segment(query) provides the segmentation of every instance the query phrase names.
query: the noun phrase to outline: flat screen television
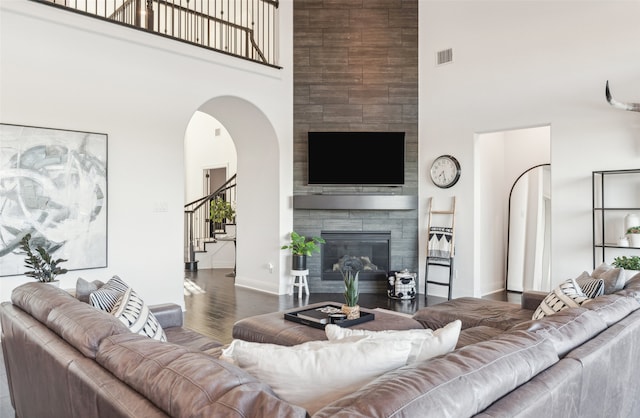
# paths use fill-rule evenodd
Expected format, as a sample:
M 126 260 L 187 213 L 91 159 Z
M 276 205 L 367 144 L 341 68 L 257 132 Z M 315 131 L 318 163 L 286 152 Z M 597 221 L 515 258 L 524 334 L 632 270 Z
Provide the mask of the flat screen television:
M 315 185 L 366 185 L 399 186 L 404 185 L 405 149 L 405 132 L 308 132 L 308 184 Z

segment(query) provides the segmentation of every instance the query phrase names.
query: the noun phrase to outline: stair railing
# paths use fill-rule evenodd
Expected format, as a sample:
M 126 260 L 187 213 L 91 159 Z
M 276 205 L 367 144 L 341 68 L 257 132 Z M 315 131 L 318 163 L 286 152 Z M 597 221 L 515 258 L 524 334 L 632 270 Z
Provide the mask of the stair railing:
M 235 205 L 237 188 L 236 176 L 235 174 L 215 191 L 208 195 L 186 204 L 184 208 L 185 236 L 185 269 L 192 270 L 197 270 L 197 262 L 195 258 L 195 252 L 204 250 L 204 246 L 207 242 L 211 243 L 216 242 L 216 234 L 225 232 L 224 222 L 220 225 L 216 225 L 210 217 L 210 213 L 211 201 L 220 198 Z
M 278 55 L 277 45 L 279 0 L 84 0 L 30 0 L 37 2 L 60 7 L 72 11 L 161 35 L 260 63 L 277 67 Z

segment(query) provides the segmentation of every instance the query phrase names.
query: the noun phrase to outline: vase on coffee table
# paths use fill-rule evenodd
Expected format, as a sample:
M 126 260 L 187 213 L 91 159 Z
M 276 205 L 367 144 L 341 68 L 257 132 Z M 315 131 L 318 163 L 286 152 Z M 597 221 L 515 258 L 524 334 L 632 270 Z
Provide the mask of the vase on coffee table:
M 342 306 L 342 312 L 347 316 L 346 320 L 351 320 L 360 318 L 360 309 L 359 305 L 351 306 L 345 304 L 343 305 Z
M 357 271 L 354 275 L 351 269 L 341 271 L 344 279 L 345 289 L 344 295 L 345 299 L 345 303 L 342 307 L 342 312 L 347 315 L 347 319 L 350 320 L 360 318 L 360 308 L 357 303 L 359 298 L 358 279 L 359 272 Z

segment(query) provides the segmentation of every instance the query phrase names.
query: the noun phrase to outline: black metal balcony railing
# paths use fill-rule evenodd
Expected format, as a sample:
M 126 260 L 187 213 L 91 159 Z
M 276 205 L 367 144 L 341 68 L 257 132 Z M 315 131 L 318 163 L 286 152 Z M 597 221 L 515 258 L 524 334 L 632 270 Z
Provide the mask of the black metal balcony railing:
M 279 0 L 31 0 L 36 2 L 54 6 L 154 33 L 274 67 L 278 67 L 278 50 L 277 45 Z

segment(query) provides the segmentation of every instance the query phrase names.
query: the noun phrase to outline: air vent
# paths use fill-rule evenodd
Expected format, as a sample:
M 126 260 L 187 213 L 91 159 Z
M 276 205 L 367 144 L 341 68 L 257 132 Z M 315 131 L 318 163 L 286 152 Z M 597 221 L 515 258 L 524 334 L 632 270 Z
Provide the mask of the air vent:
M 449 63 L 453 61 L 453 52 L 452 47 L 448 49 L 442 50 L 437 52 L 437 65 L 443 65 Z

